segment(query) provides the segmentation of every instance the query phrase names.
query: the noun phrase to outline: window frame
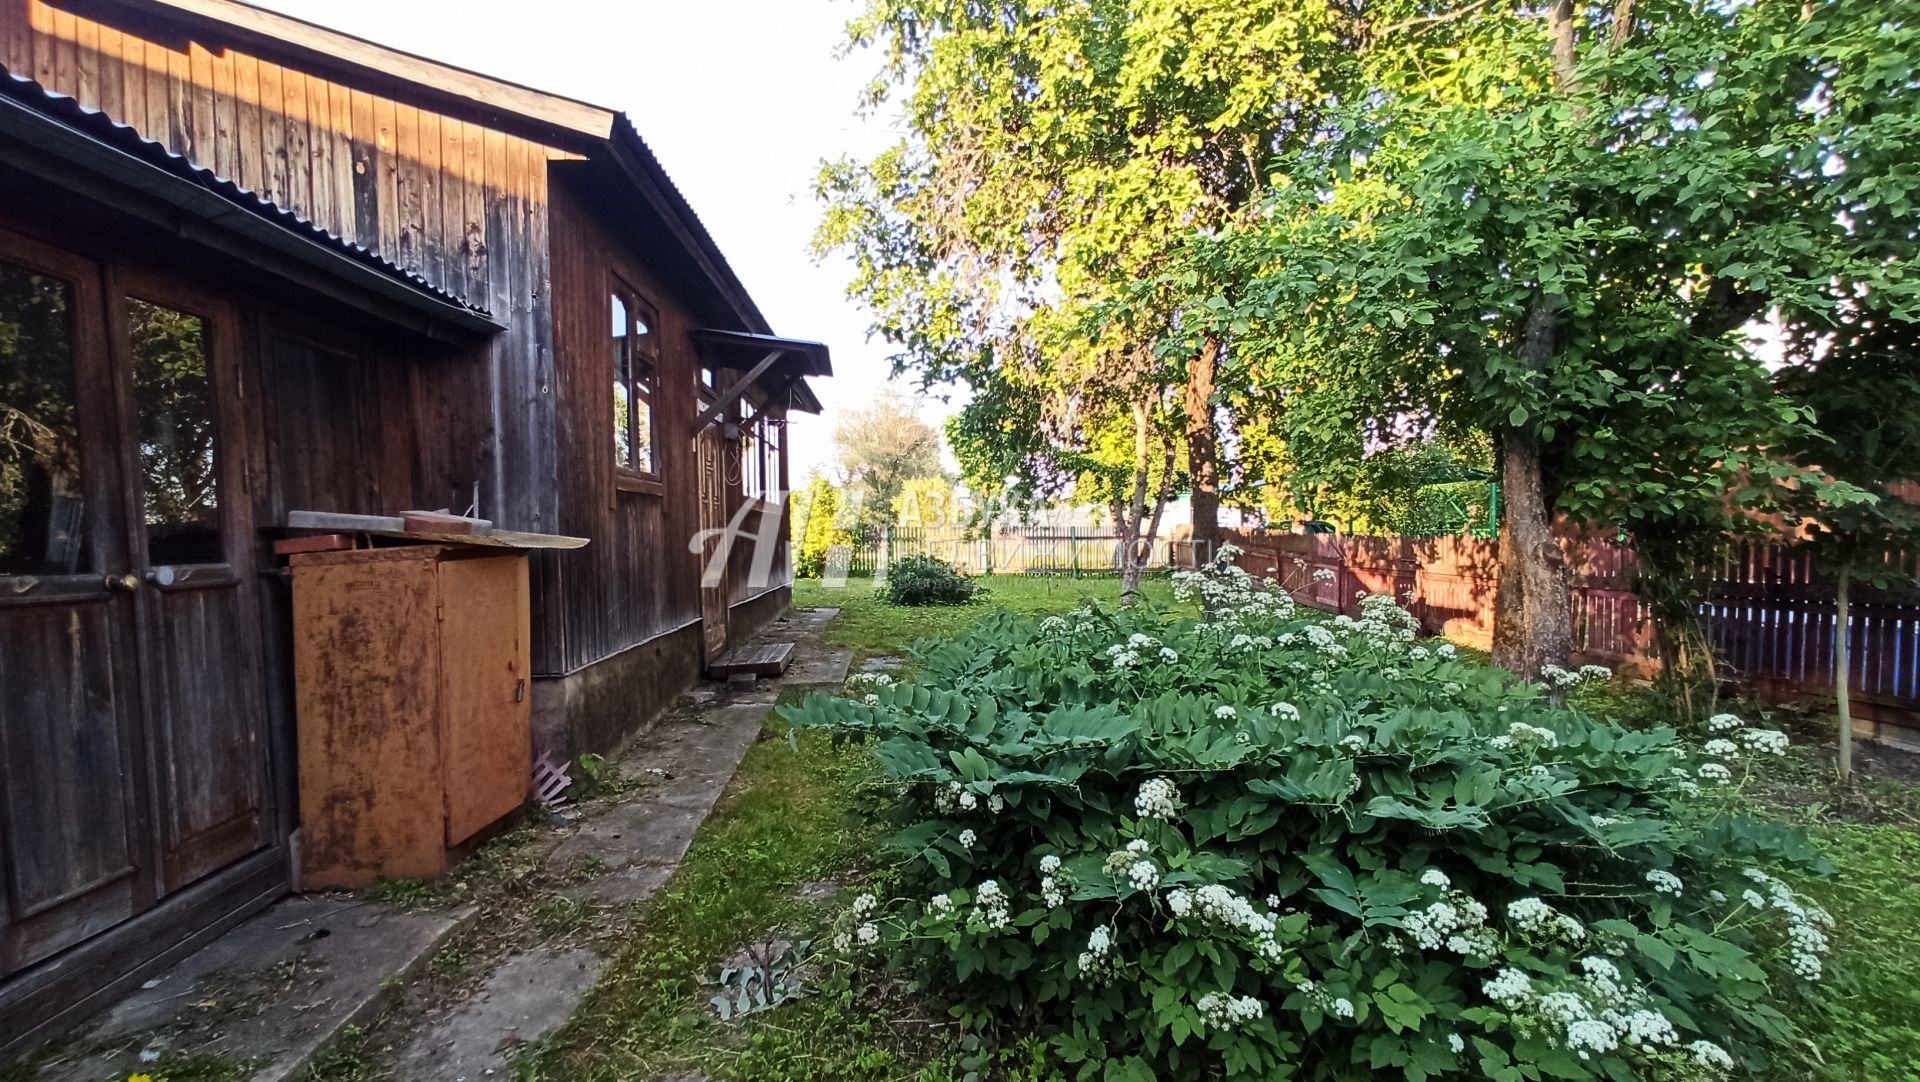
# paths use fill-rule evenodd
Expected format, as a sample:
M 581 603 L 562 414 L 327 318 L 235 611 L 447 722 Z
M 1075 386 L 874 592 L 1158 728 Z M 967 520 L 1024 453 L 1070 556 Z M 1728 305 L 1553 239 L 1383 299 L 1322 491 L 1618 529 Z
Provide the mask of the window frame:
M 650 419 L 648 450 L 653 469 L 642 470 L 630 465 L 620 465 L 617 456 L 620 433 L 614 430 L 612 473 L 615 492 L 665 495 L 665 444 L 660 435 L 661 369 L 660 330 L 658 310 L 641 291 L 616 274 L 609 276 L 605 324 L 610 330 L 615 299 L 625 307 L 628 347 L 626 372 L 620 372 L 616 364 L 616 381 L 625 387 L 630 402 L 645 401 Z M 640 444 L 632 427 L 636 413 L 630 409 L 628 418 L 630 446 L 637 452 Z M 648 328 L 644 336 L 635 332 L 640 324 Z M 644 395 L 638 393 L 637 386 L 643 384 L 647 388 Z M 608 414 L 610 421 L 616 412 L 610 408 Z

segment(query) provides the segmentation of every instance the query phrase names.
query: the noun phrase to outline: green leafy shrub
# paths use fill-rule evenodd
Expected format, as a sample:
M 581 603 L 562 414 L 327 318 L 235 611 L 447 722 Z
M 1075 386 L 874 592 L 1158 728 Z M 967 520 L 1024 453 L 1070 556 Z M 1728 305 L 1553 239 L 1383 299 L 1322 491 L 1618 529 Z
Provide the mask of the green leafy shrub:
M 964 577 L 950 564 L 931 556 L 915 555 L 898 558 L 889 564 L 886 597 L 890 604 L 907 606 L 963 605 L 975 600 L 982 592 L 975 583 Z
M 1722 717 L 1705 756 L 1681 746 L 1671 728 L 1636 732 L 1554 702 L 1554 694 L 1412 638 L 1414 621 L 1387 598 L 1368 598 L 1361 618 L 1312 619 L 1228 565 L 1181 577 L 1182 590 L 1200 593 L 1208 619 L 1182 621 L 1145 606 L 1032 620 L 996 614 L 967 637 L 922 649 L 913 681 L 861 687 L 859 701 L 816 696 L 785 712 L 791 722 L 870 742 L 889 814 L 899 817 L 884 893 L 857 901 L 838 943 L 846 951 L 882 951 L 977 1025 L 1000 1021 L 1041 1037 L 1080 1079 L 1600 1078 L 1707 1079 L 1757 1067 L 1798 1036 L 1791 1013 L 1813 998 L 1831 918 L 1794 895 L 1777 873 L 1824 870 L 1804 835 L 1747 814 L 1738 783 L 1747 763 L 1775 752 L 1783 736 Z

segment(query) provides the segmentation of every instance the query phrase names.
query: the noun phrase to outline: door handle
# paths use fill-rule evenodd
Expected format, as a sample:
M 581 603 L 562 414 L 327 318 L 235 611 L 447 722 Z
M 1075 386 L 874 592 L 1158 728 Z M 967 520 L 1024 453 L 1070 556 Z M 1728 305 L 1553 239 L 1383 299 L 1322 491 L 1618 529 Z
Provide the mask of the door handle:
M 104 584 L 110 590 L 132 593 L 140 587 L 140 578 L 130 572 L 128 574 L 116 576 L 110 575 L 105 577 Z

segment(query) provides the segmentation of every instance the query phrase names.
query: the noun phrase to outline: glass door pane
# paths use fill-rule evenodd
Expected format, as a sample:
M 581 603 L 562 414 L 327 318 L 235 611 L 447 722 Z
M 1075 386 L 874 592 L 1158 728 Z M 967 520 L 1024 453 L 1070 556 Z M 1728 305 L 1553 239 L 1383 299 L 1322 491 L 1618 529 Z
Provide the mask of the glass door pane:
M 73 284 L 0 260 L 0 575 L 68 575 L 92 570 L 86 535 L 86 515 L 75 384 L 74 297 Z
M 218 480 L 216 407 L 209 372 L 208 326 L 202 317 L 136 298 L 128 298 L 128 328 L 138 432 L 138 451 L 149 564 L 157 566 L 219 563 L 225 561 Z

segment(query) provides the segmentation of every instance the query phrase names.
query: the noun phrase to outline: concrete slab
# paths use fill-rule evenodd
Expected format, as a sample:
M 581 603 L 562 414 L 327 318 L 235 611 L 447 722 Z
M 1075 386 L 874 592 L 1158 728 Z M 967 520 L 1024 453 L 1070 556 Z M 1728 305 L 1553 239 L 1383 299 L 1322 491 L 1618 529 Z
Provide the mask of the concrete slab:
M 401 1078 L 471 1082 L 490 1076 L 505 1076 L 509 1054 L 520 1044 L 537 1039 L 563 1023 L 597 979 L 602 959 L 588 950 L 576 949 L 563 951 L 537 950 L 511 956 L 487 978 L 482 988 L 452 1012 L 421 1032 L 404 1055 L 399 1073 Z
M 838 687 L 844 684 L 851 664 L 852 651 L 848 649 L 808 646 L 802 648 L 784 676 L 777 682 L 779 686 L 789 688 Z
M 777 637 L 777 633 L 784 630 L 796 630 L 817 632 L 823 629 L 842 611 L 837 608 L 818 608 L 816 609 L 797 609 L 791 610 L 769 623 L 763 635 L 769 637 Z
M 578 899 L 610 904 L 644 900 L 667 881 L 758 734 L 770 708 L 770 701 L 718 705 L 696 718 L 665 721 L 630 749 L 621 762 L 622 770 L 648 777 L 649 785 L 621 804 L 589 817 L 546 858 L 549 866 L 565 870 L 590 860 L 602 871 L 569 892 Z
M 875 655 L 863 659 L 859 666 L 860 672 L 894 672 L 899 670 L 905 665 L 905 659 L 899 656 L 887 655 Z
M 412 976 L 471 912 L 415 914 L 343 895 L 289 897 L 262 912 L 115 1004 L 91 1030 L 66 1045 L 74 1051 L 42 1064 L 35 1082 L 95 1082 L 124 1079 L 133 1071 L 162 1069 L 171 1058 L 209 1054 L 256 1067 L 251 1082 L 274 1082 L 298 1075 L 319 1050 L 347 1027 L 370 1018 L 394 986 Z

